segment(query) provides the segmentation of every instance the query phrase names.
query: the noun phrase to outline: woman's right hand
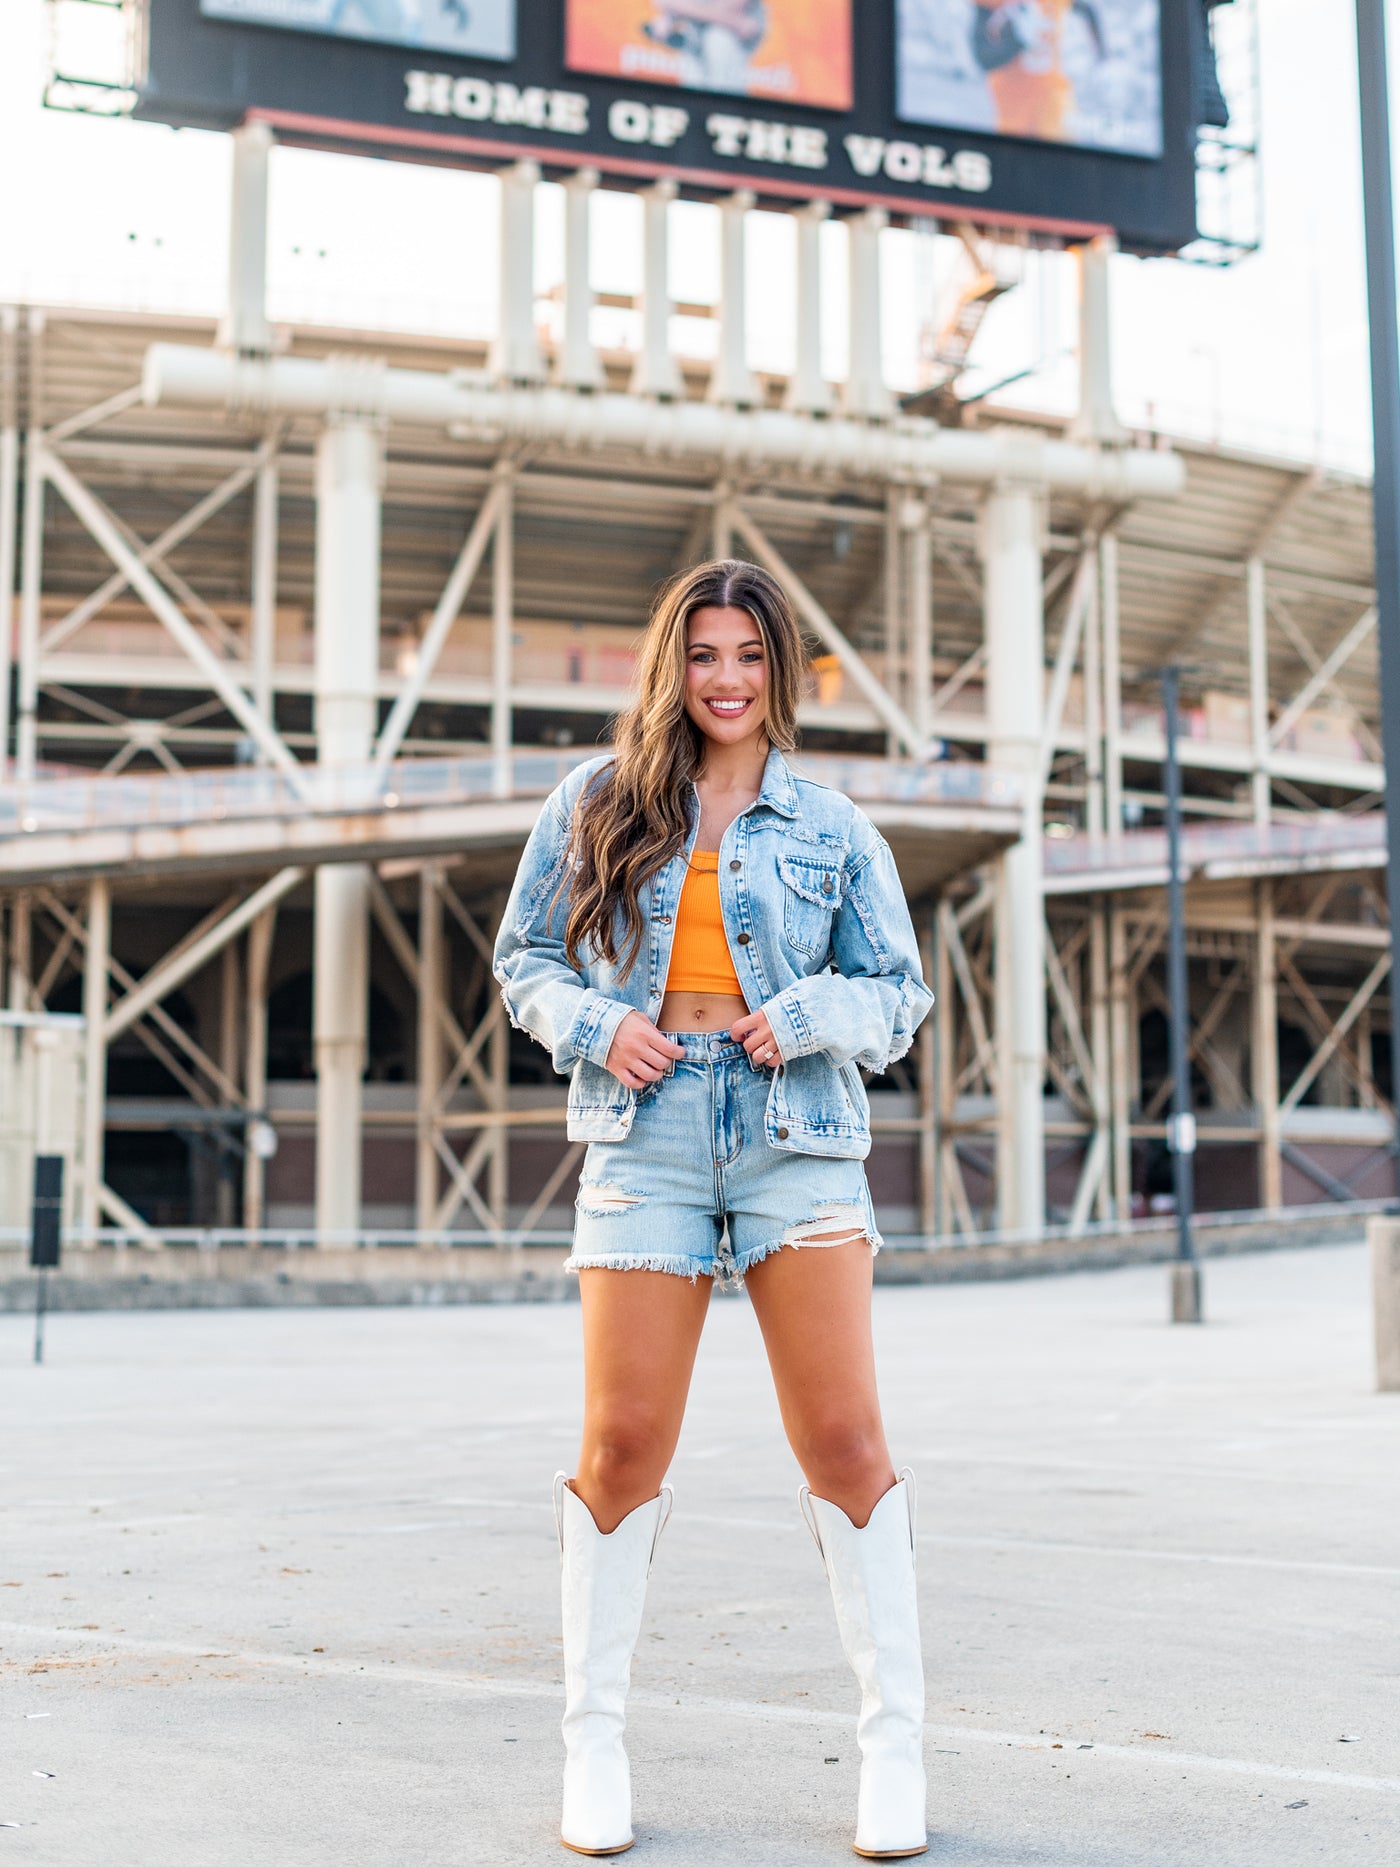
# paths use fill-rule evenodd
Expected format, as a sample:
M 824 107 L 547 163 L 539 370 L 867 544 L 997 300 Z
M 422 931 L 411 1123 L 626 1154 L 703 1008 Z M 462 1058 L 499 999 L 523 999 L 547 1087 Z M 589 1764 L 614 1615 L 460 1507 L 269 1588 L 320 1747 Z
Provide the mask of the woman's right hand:
M 685 1056 L 684 1048 L 665 1037 L 642 1012 L 634 1010 L 629 1012 L 618 1027 L 607 1055 L 606 1068 L 624 1085 L 635 1090 L 659 1079 L 670 1061 Z

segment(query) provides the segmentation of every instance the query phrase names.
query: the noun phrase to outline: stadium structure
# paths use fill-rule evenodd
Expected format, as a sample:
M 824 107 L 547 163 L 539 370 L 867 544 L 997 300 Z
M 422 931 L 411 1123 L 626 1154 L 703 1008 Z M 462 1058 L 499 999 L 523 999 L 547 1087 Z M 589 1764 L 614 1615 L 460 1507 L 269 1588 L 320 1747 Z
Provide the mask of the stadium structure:
M 0 865 L 7 1224 L 21 1224 L 33 1150 L 64 1153 L 75 1237 L 159 1248 L 169 1236 L 514 1245 L 564 1234 L 582 1150 L 564 1139 L 564 1083 L 504 1015 L 488 960 L 506 889 L 542 798 L 625 704 L 639 627 L 661 578 L 708 555 L 743 554 L 785 580 L 814 645 L 800 766 L 858 799 L 893 846 L 939 1002 L 910 1055 L 873 1084 L 872 1187 L 886 1232 L 933 1241 L 1130 1219 L 1169 1185 L 1161 669 L 1183 669 L 1192 1070 L 1202 1205 L 1260 1209 L 1393 1193 L 1387 926 L 1369 488 L 1340 474 L 1121 427 L 1108 385 L 1110 237 L 1079 241 L 1082 405 L 1068 424 L 957 398 L 977 322 L 1004 282 L 984 227 L 958 223 L 973 266 L 919 396 L 895 398 L 881 361 L 880 206 L 849 215 L 851 369 L 838 393 L 823 380 L 818 243 L 827 203 L 796 206 L 797 364 L 784 379 L 748 366 L 743 189 L 718 201 L 723 269 L 712 361 L 676 356 L 666 262 L 673 179 L 646 186 L 638 347 L 600 353 L 590 329 L 590 167 L 566 178 L 566 277 L 558 304 L 537 301 L 532 270 L 538 162 L 501 167 L 500 328 L 492 344 L 269 324 L 264 284 L 269 125 L 236 129 L 229 302 L 221 321 L 0 306 L 0 591 L 11 599 L 0 667 Z

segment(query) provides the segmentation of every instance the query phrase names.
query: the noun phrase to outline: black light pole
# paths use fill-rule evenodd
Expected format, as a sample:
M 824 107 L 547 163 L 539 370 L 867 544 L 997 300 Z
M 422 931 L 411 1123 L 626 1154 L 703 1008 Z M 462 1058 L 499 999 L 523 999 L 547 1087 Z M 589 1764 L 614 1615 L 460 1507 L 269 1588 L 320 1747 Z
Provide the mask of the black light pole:
M 43 1336 L 47 1294 L 47 1272 L 60 1264 L 64 1160 L 62 1156 L 40 1155 L 35 1158 L 34 1169 L 30 1263 L 38 1273 L 36 1293 L 34 1360 L 37 1365 L 43 1361 Z
M 1181 847 L 1181 782 L 1177 748 L 1179 701 L 1179 669 L 1172 665 L 1161 674 L 1165 723 L 1165 783 L 1168 856 L 1168 960 L 1169 1054 L 1173 1085 L 1173 1110 L 1169 1130 L 1178 1231 L 1177 1257 L 1171 1268 L 1171 1313 L 1173 1323 L 1199 1323 L 1202 1319 L 1200 1267 L 1196 1257 L 1192 1227 L 1194 1192 L 1195 1115 L 1192 1109 L 1188 1039 L 1189 1021 Z
M 1397 322 L 1395 210 L 1392 168 L 1385 0 L 1357 0 L 1356 10 L 1374 444 L 1374 544 L 1387 824 L 1393 857 L 1400 857 L 1400 571 L 1400 326 Z M 1392 1007 L 1400 1004 L 1400 862 L 1393 858 L 1386 869 L 1392 945 Z M 1400 1095 L 1400 1018 L 1393 1009 L 1391 1021 L 1392 1096 Z

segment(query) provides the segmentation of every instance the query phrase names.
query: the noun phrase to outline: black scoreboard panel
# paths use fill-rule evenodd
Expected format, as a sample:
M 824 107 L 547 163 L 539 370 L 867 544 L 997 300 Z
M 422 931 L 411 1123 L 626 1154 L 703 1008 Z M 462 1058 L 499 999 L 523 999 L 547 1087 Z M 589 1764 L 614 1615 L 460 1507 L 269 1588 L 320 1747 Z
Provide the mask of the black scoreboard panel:
M 773 205 L 822 197 L 839 212 L 877 203 L 897 215 L 929 215 L 1072 237 L 1113 230 L 1128 251 L 1172 253 L 1195 237 L 1195 152 L 1206 25 L 1201 0 L 146 0 L 146 64 L 136 116 L 168 123 L 230 129 L 251 116 L 269 121 L 283 141 L 454 165 L 491 166 L 530 156 L 551 176 L 589 165 L 620 187 L 672 175 L 688 195 L 711 198 L 744 187 Z

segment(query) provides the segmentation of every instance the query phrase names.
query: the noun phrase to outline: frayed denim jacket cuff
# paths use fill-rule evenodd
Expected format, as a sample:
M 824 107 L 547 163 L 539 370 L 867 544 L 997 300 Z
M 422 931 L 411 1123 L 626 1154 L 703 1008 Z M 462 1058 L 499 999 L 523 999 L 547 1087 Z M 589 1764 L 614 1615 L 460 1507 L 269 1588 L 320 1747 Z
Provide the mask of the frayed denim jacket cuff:
M 813 1054 L 818 1047 L 803 1013 L 795 988 L 790 987 L 761 1006 L 777 1044 L 780 1060 L 785 1063 Z
M 601 1067 L 606 1067 L 607 1058 L 618 1029 L 633 1008 L 590 987 L 582 993 L 579 1012 L 565 1039 L 566 1047 L 577 1057 L 583 1058 Z

